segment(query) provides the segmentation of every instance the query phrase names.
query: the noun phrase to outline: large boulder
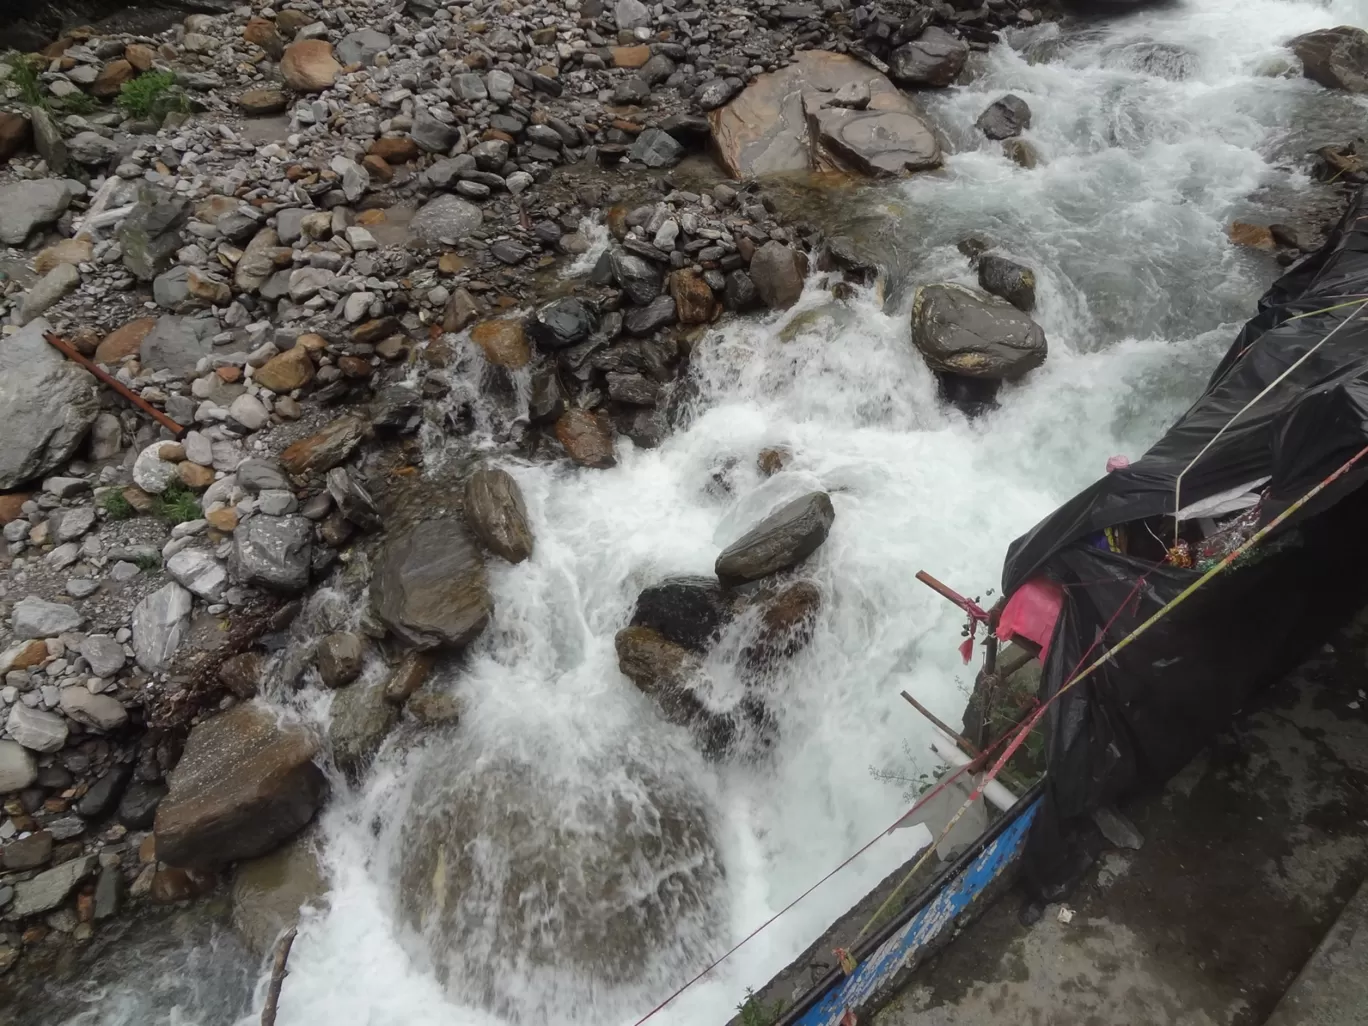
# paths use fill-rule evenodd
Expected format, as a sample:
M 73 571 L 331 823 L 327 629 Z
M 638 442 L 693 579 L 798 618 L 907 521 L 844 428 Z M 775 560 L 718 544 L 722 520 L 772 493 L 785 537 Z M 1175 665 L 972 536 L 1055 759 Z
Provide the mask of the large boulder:
M 47 638 L 78 629 L 85 621 L 85 617 L 74 607 L 68 604 L 51 602 L 29 595 L 15 604 L 12 613 L 13 636 L 18 639 Z
M 630 625 L 651 628 L 669 641 L 698 653 L 705 652 L 734 614 L 730 600 L 715 579 L 707 577 L 674 577 L 648 587 L 639 594 Z
M 177 376 L 188 376 L 195 373 L 200 360 L 207 358 L 212 351 L 212 340 L 219 330 L 217 322 L 213 316 L 179 316 L 167 314 L 159 317 L 143 338 L 138 351 L 144 366 L 153 371 L 168 371 Z
M 87 371 L 67 360 L 43 339 L 52 326 L 41 317 L 8 338 L 0 338 L 0 420 L 5 426 L 0 432 L 0 491 L 11 490 L 58 467 L 76 451 L 99 413 L 95 379 Z
M 715 564 L 715 571 L 723 586 L 732 587 L 766 577 L 799 564 L 824 543 L 834 520 L 834 510 L 829 496 L 824 492 L 813 492 L 793 500 L 769 515 L 739 539 L 722 551 Z
M 72 198 L 70 187 L 66 181 L 57 179 L 11 182 L 0 185 L 0 243 L 20 247 L 35 229 L 54 223 L 68 207 Z
M 528 558 L 532 553 L 533 539 L 524 500 L 516 481 L 506 471 L 496 468 L 481 468 L 470 476 L 465 486 L 465 517 L 470 528 L 489 549 L 508 561 L 516 564 Z
M 969 49 L 966 43 L 939 27 L 932 27 L 925 30 L 920 37 L 899 47 L 891 53 L 889 59 L 890 77 L 901 86 L 920 87 L 943 87 L 951 85 L 963 69 L 967 61 Z
M 1012 380 L 1041 365 L 1047 356 L 1047 342 L 1043 330 L 1027 315 L 1005 300 L 960 285 L 947 283 L 919 287 L 914 297 L 912 313 L 913 341 L 933 371 L 972 378 Z
M 524 759 L 491 751 L 488 743 L 460 730 L 418 754 L 413 799 L 405 813 L 399 843 L 399 911 L 427 946 L 438 977 L 453 995 L 493 1011 L 517 1006 L 524 983 L 501 969 L 514 961 L 533 974 L 571 974 L 582 987 L 607 988 L 638 984 L 660 972 L 657 962 L 668 954 L 669 964 L 694 964 L 711 951 L 727 921 L 723 875 L 707 803 L 689 784 L 690 774 L 663 772 L 619 753 L 583 757 L 585 765 L 567 767 L 563 758 Z
M 725 106 L 710 112 L 709 120 L 716 149 L 726 171 L 736 178 L 787 172 L 840 170 L 877 175 L 899 174 L 941 165 L 940 143 L 918 107 L 881 73 L 850 56 L 824 51 L 800 51 L 790 66 L 761 76 Z M 868 88 L 868 101 L 861 110 L 842 105 L 852 93 L 860 92 L 858 103 L 865 103 L 862 88 Z
M 772 309 L 785 309 L 792 306 L 800 298 L 808 270 L 807 256 L 800 251 L 777 241 L 769 241 L 755 252 L 750 267 L 750 276 L 763 302 Z
M 1031 124 L 1031 111 L 1026 101 L 1013 94 L 1008 94 L 987 107 L 976 121 L 976 125 L 989 139 L 1002 140 L 1017 136 Z
M 281 76 L 291 88 L 304 93 L 319 93 L 331 87 L 342 70 L 342 65 L 334 58 L 332 45 L 326 40 L 318 39 L 309 39 L 293 43 L 285 48 L 280 64 Z
M 1292 40 L 1290 46 L 1302 62 L 1304 76 L 1324 86 L 1356 93 L 1368 93 L 1368 32 L 1356 26 L 1341 26 L 1305 34 Z
M 312 760 L 318 749 L 317 737 L 301 726 L 283 723 L 275 709 L 255 703 L 244 703 L 195 726 L 187 740 L 183 756 L 168 780 L 169 791 L 157 807 L 154 829 L 157 859 L 172 865 L 188 868 L 214 868 L 233 861 L 263 856 L 300 831 L 311 820 L 327 788 L 323 774 Z
M 377 560 L 370 591 L 372 613 L 388 628 L 413 648 L 430 649 L 439 647 L 462 648 L 477 637 L 489 621 L 493 604 L 488 588 L 482 555 L 462 524 L 451 519 L 432 519 L 391 534 Z

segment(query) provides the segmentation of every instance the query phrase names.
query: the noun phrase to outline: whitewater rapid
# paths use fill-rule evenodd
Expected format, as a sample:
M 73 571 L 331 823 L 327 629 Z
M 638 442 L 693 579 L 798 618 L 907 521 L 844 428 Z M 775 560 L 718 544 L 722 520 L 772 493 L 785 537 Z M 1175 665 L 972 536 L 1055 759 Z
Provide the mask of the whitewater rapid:
M 629 1026 L 669 992 L 893 821 L 903 807 L 902 788 L 874 779 L 871 768 L 915 775 L 931 766 L 925 726 L 897 695 L 906 686 L 946 720 L 957 722 L 972 676 L 956 655 L 962 616 L 913 579 L 921 568 L 973 596 L 992 597 L 1006 544 L 1099 474 L 1110 454 L 1138 455 L 1190 401 L 1277 270 L 1266 257 L 1234 248 L 1224 232 L 1231 219 L 1284 220 L 1309 184 L 1296 169 L 1312 147 L 1353 138 L 1364 104 L 1279 71 L 1291 66 L 1284 42 L 1302 32 L 1343 23 L 1368 25 L 1368 0 L 1189 0 L 1108 20 L 1022 30 L 987 56 L 973 84 L 921 99 L 953 144 L 945 169 L 870 194 L 914 281 L 974 280 L 955 242 L 976 233 L 1037 272 L 1039 320 L 1051 344 L 1046 366 L 1002 392 L 1000 409 L 973 422 L 937 403 L 934 382 L 910 342 L 905 298 L 886 311 L 872 292 L 843 307 L 812 286 L 792 311 L 725 325 L 695 345 L 696 415 L 655 450 L 638 450 L 622 438 L 615 469 L 587 470 L 495 456 L 522 486 L 537 541 L 534 558 L 516 567 L 490 561 L 496 618 L 465 659 L 442 678 L 465 705 L 460 728 L 473 775 L 492 757 L 533 765 L 541 785 L 568 801 L 607 786 L 617 761 L 646 760 L 653 775 L 678 782 L 705 805 L 725 878 L 713 923 L 681 922 L 673 945 L 637 979 L 610 988 L 512 960 L 501 967 L 502 1016 L 443 988 L 428 957 L 395 911 L 400 812 L 412 798 L 414 757 L 387 748 L 363 783 L 338 791 L 320 823 L 328 900 L 301 923 L 278 1026 L 572 1026 Z M 783 500 L 818 488 L 830 492 L 837 516 L 829 541 L 803 568 L 824 594 L 816 635 L 774 683 L 779 742 L 760 762 L 708 763 L 617 670 L 613 641 L 642 587 L 674 574 L 710 574 L 718 551 Z M 883 841 L 651 1021 L 661 1026 L 725 1023 L 749 986 L 760 986 L 871 886 L 915 851 L 916 834 L 904 830 Z M 983 107 L 1010 90 L 1028 101 L 1040 168 L 1022 171 L 972 128 Z M 222 1012 L 189 995 L 174 1010 L 139 1008 L 135 993 L 109 994 L 94 1022 L 222 1023 Z M 767 480 L 754 468 L 758 451 L 779 444 L 794 453 L 785 471 Z

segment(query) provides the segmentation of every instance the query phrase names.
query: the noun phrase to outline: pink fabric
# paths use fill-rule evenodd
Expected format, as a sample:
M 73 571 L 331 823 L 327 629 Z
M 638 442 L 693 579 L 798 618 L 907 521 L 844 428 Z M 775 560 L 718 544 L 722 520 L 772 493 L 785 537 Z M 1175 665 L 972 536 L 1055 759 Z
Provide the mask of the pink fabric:
M 1044 578 L 1035 578 L 1024 584 L 1011 596 L 1000 614 L 996 634 L 1000 641 L 1007 642 L 1018 635 L 1039 645 L 1041 663 L 1046 657 L 1063 602 L 1063 589 L 1056 583 Z
M 1110 473 L 1116 470 L 1128 468 L 1130 464 L 1128 458 L 1123 455 L 1115 455 L 1107 459 L 1106 466 L 1106 472 Z

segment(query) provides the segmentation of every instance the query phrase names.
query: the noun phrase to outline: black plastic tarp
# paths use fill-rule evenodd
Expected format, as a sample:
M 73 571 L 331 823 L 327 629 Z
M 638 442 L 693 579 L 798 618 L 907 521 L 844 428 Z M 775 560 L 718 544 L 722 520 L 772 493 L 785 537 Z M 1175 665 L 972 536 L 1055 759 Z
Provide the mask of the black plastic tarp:
M 1199 399 L 1141 459 L 1100 479 L 1011 545 L 1003 571 L 1004 595 L 1042 575 L 1064 586 L 1064 602 L 1041 678 L 1040 698 L 1047 701 L 1087 661 L 1101 654 L 1177 596 L 1201 573 L 1098 546 L 1102 529 L 1159 518 L 1232 489 L 1269 477 L 1256 517 L 1265 525 L 1368 443 L 1368 308 L 1368 218 L 1361 192 L 1323 247 L 1274 283 L 1217 368 Z M 1067 875 L 1065 834 L 1071 821 L 1172 776 L 1242 708 L 1253 693 L 1291 668 L 1344 617 L 1356 611 L 1368 573 L 1368 465 L 1368 458 L 1282 524 L 1260 546 L 1262 557 L 1220 574 L 1085 681 L 1058 698 L 1046 714 L 1049 813 L 1035 827 L 1029 869 L 1041 885 Z M 1175 488 L 1182 473 L 1181 495 L 1175 507 Z

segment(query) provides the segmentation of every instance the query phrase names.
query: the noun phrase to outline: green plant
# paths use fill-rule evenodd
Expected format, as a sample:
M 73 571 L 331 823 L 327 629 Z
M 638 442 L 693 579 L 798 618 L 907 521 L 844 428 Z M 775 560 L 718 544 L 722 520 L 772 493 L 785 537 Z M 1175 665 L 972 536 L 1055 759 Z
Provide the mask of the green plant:
M 99 501 L 99 505 L 112 519 L 119 520 L 129 519 L 136 514 L 136 510 L 124 495 L 122 490 L 115 488 L 105 492 Z
M 202 514 L 198 499 L 186 486 L 178 482 L 172 482 L 156 500 L 156 513 L 173 524 L 183 523 L 201 518 Z
M 770 1005 L 757 998 L 753 989 L 748 987 L 746 991 L 746 999 L 737 1006 L 739 1026 L 771 1026 L 778 1018 L 783 1009 L 783 1001 L 777 1001 Z
M 161 561 L 158 555 L 150 553 L 137 555 L 134 559 L 134 562 L 142 572 L 151 572 L 157 570 L 161 567 Z
M 50 105 L 52 109 L 61 113 L 85 115 L 93 113 L 100 109 L 100 104 L 95 98 L 85 92 L 79 92 L 63 97 L 52 100 Z
M 129 115 L 136 118 L 153 118 L 159 121 L 173 111 L 188 112 L 190 108 L 188 97 L 175 84 L 175 75 L 170 72 L 154 71 L 145 73 L 123 84 L 117 101 L 120 107 Z
M 39 76 L 38 67 L 26 56 L 15 54 L 6 59 L 13 70 L 10 79 L 20 87 L 22 101 L 32 106 L 46 106 L 45 96 Z

